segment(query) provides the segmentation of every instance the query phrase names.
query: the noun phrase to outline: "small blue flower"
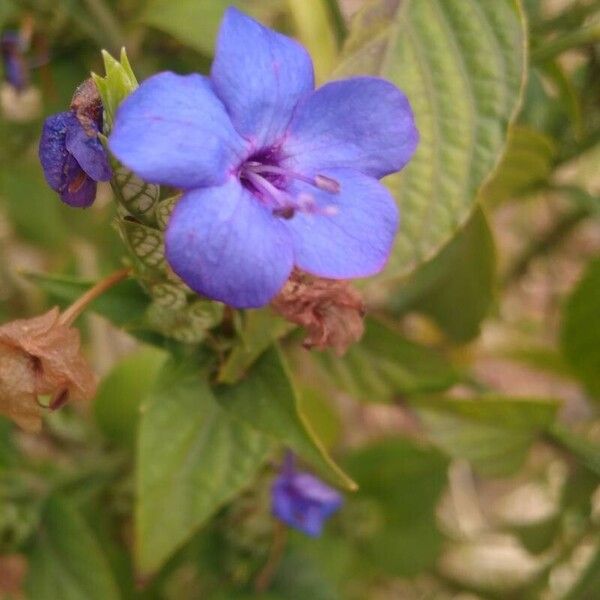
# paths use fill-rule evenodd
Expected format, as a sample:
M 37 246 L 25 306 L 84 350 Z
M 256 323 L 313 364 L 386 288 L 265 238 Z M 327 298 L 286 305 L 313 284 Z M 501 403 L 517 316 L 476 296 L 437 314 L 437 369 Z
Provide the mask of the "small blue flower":
M 58 192 L 62 201 L 74 207 L 85 208 L 92 204 L 96 196 L 97 182 L 110 180 L 112 173 L 105 150 L 97 137 L 98 125 L 93 123 L 86 123 L 87 131 L 72 110 L 50 116 L 45 121 L 39 145 L 39 158 L 47 181 L 51 188 Z
M 196 292 L 236 307 L 259 307 L 269 302 L 283 286 L 294 266 L 319 277 L 344 279 L 368 276 L 379 272 L 386 264 L 398 226 L 398 212 L 392 197 L 378 179 L 401 169 L 415 152 L 418 135 L 408 100 L 393 84 L 379 78 L 361 77 L 331 82 L 314 91 L 313 65 L 308 54 L 297 42 L 260 25 L 236 9 L 229 8 L 222 22 L 210 78 L 195 74 L 182 76 L 167 72 L 151 77 L 125 100 L 118 111 L 109 146 L 120 161 L 146 181 L 182 188 L 185 192 L 176 207 L 166 232 L 166 257 L 173 270 Z
M 316 537 L 321 534 L 325 521 L 340 508 L 343 502 L 343 498 L 338 492 L 321 481 L 310 473 L 300 472 L 295 469 L 293 458 L 290 453 L 286 458 L 283 469 L 275 481 L 272 488 L 272 512 L 278 519 L 312 537 Z
M 0 46 L 4 71 L 4 76 L 7 82 L 20 92 L 24 90 L 29 84 L 29 70 L 23 52 L 23 42 L 19 33 L 12 31 L 5 31 L 0 38 Z

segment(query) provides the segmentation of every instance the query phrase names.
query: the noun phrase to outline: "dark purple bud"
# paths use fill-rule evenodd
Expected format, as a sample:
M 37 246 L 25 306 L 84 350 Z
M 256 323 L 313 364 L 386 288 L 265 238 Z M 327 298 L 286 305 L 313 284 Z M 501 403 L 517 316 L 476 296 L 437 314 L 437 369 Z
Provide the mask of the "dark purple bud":
M 312 537 L 316 537 L 321 534 L 325 521 L 340 508 L 343 502 L 342 496 L 335 490 L 310 473 L 296 471 L 292 456 L 288 455 L 284 466 L 281 472 L 275 480 L 271 492 L 273 514 L 279 519 L 290 526 Z
M 23 46 L 21 38 L 18 32 L 8 31 L 3 33 L 0 39 L 0 45 L 4 72 L 4 76 L 7 82 L 19 91 L 25 90 L 29 83 L 29 71 L 27 63 L 23 54 Z
M 39 158 L 47 181 L 51 188 L 58 192 L 64 202 L 74 207 L 89 207 L 93 202 L 96 195 L 97 181 L 108 181 L 112 174 L 107 155 L 97 136 L 98 131 L 94 123 L 88 122 L 86 130 L 73 111 L 68 111 L 48 117 L 45 121 L 39 146 Z

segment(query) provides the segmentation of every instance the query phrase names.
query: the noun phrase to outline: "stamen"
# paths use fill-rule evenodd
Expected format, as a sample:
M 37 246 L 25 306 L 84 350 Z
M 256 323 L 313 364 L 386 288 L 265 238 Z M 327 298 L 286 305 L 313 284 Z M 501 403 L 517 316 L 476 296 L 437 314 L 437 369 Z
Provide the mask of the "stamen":
M 255 173 L 271 173 L 302 181 L 308 184 L 330 193 L 335 194 L 339 193 L 341 188 L 340 184 L 334 179 L 324 175 L 318 174 L 313 178 L 308 177 L 296 172 L 272 165 L 268 165 L 252 161 L 246 162 L 246 169 Z

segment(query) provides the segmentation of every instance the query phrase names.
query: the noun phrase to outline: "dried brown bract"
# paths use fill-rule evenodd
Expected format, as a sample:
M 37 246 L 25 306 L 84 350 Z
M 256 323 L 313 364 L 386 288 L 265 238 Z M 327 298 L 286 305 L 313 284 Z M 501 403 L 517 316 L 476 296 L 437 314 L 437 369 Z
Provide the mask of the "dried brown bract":
M 22 555 L 16 554 L 0 555 L 0 599 L 9 598 L 16 600 L 24 597 L 23 585 L 28 566 L 26 558 Z
M 62 319 L 58 309 L 54 308 L 41 316 L 14 321 L 0 326 L 0 412 L 28 431 L 40 431 L 42 409 L 38 403 L 38 396 L 45 394 L 52 395 L 51 409 L 57 408 L 69 400 L 77 401 L 90 399 L 96 391 L 96 377 L 80 352 L 80 339 L 79 332 Z
M 103 108 L 100 94 L 92 78 L 88 78 L 78 86 L 73 95 L 70 107 L 88 134 L 89 135 L 95 137 L 97 130 L 102 128 L 98 125 L 102 123 L 102 114 Z
M 363 320 L 365 309 L 361 296 L 347 281 L 332 280 L 316 277 L 295 269 L 282 289 L 272 302 L 272 307 L 286 319 L 306 328 L 308 335 L 304 341 L 304 347 L 322 349 L 330 347 L 341 355 L 355 342 L 361 337 L 364 330 Z

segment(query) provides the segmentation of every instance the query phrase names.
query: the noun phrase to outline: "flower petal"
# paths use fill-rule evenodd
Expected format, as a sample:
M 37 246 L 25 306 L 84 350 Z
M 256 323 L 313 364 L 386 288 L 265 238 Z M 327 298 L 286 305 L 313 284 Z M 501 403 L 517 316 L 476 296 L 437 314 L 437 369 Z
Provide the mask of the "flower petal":
M 224 102 L 238 132 L 249 139 L 257 148 L 275 144 L 284 133 L 293 111 L 300 98 L 314 89 L 314 74 L 311 58 L 303 47 L 295 41 L 263 26 L 234 8 L 229 8 L 225 14 L 218 37 L 215 59 L 212 66 L 211 77 L 217 93 Z
M 192 191 L 184 195 L 176 207 L 169 223 L 166 234 L 166 258 L 173 269 L 189 286 L 200 294 L 238 308 L 258 307 L 267 304 L 283 285 L 291 272 L 293 261 L 292 243 L 284 225 L 232 177 L 224 186 Z
M 111 179 L 112 175 L 112 171 L 108 162 L 107 154 L 99 140 L 96 136 L 89 136 L 77 118 L 73 116 L 73 121 L 67 129 L 65 143 L 67 149 L 75 158 L 83 170 L 95 181 L 107 181 Z
M 66 133 L 69 125 L 74 117 L 71 112 L 63 112 L 51 116 L 46 119 L 44 123 L 40 140 L 38 154 L 44 173 L 47 182 L 53 190 L 59 191 L 64 181 L 64 166 L 67 159 L 68 152 L 65 144 Z
M 302 194 L 313 196 L 320 212 L 313 213 L 299 212 L 286 223 L 292 235 L 295 253 L 295 264 L 300 268 L 314 275 L 335 279 L 357 278 L 372 275 L 382 270 L 388 258 L 398 226 L 399 218 L 396 204 L 387 189 L 375 179 L 352 169 L 329 169 L 323 174 L 336 180 L 341 186 L 340 192 L 336 194 L 327 193 L 303 183 L 295 183 L 290 190 L 296 197 Z
M 379 78 L 357 77 L 324 85 L 300 103 L 290 124 L 284 147 L 284 151 L 291 166 L 313 167 L 318 170 L 333 167 L 350 167 L 378 178 L 400 170 L 412 157 L 418 142 L 418 133 L 411 108 L 405 95 L 391 83 Z
M 235 131 L 222 103 L 214 93 L 208 78 L 195 74 L 182 76 L 169 72 L 164 72 L 148 79 L 122 103 L 117 113 L 113 131 L 109 140 L 109 147 L 119 160 L 144 180 L 153 183 L 166 184 L 185 189 L 223 184 L 230 170 L 241 160 L 246 143 Z
M 74 156 L 68 154 L 64 167 L 65 178 L 61 187 L 58 191 L 62 201 L 71 206 L 77 208 L 86 208 L 92 205 L 96 197 L 97 187 L 97 183 L 85 173 Z

